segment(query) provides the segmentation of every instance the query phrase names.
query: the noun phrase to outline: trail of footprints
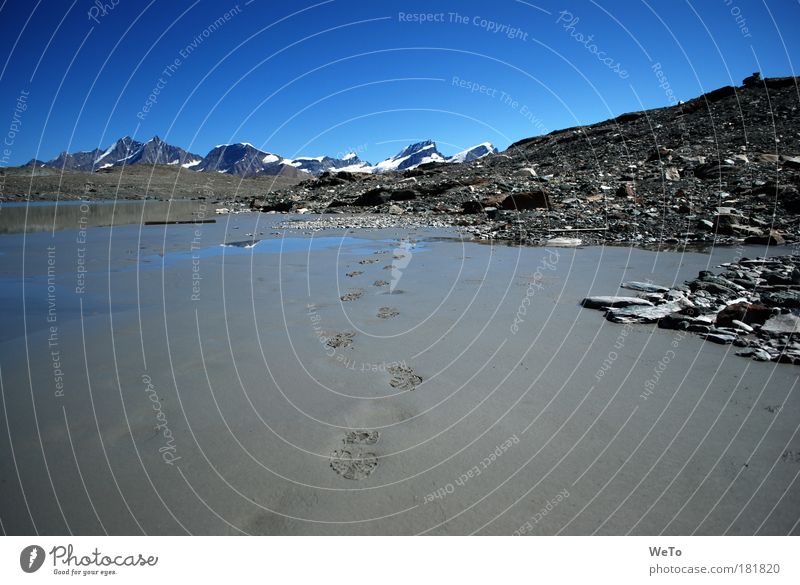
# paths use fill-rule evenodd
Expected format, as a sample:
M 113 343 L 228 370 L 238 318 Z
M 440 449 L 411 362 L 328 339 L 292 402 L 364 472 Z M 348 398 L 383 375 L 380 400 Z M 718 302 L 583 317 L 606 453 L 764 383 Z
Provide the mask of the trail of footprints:
M 336 474 L 345 479 L 356 481 L 365 479 L 371 475 L 378 466 L 378 455 L 368 448 L 379 441 L 380 433 L 376 430 L 353 430 L 346 433 L 339 448 L 333 450 L 330 455 L 330 466 Z M 403 391 L 412 391 L 424 380 L 411 368 L 404 365 L 395 365 L 387 368 L 390 387 Z M 327 345 L 334 348 L 352 348 L 355 331 L 344 331 L 328 336 Z M 376 316 L 381 319 L 391 319 L 400 315 L 400 311 L 393 307 L 380 307 Z M 348 302 L 360 299 L 364 293 L 364 289 L 355 287 L 340 297 L 341 301 Z M 367 265 L 379 262 L 379 258 L 367 258 L 359 261 L 359 265 Z M 380 278 L 371 285 L 378 288 L 388 286 L 389 282 Z M 362 275 L 363 271 L 357 270 L 345 274 L 350 278 Z M 386 251 L 375 252 L 375 256 L 386 254 Z M 392 269 L 391 264 L 383 269 Z

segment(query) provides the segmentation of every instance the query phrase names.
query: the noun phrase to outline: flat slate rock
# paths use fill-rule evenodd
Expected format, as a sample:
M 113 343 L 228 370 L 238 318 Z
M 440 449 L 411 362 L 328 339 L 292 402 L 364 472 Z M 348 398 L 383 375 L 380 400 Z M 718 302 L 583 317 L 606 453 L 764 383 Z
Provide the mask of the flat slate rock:
M 606 316 L 608 320 L 618 323 L 652 323 L 679 311 L 686 305 L 678 301 L 674 301 L 655 306 L 650 306 L 634 305 L 610 309 Z
M 737 335 L 732 335 L 720 333 L 708 333 L 703 337 L 709 341 L 720 344 L 731 344 L 737 339 Z
M 749 348 L 742 351 L 737 352 L 736 355 L 743 357 L 750 357 L 757 361 L 772 361 L 772 355 L 763 348 Z
M 578 247 L 582 245 L 582 240 L 578 238 L 556 237 L 546 241 L 546 246 L 559 247 Z
M 782 314 L 780 315 L 776 315 L 768 319 L 763 325 L 761 329 L 762 332 L 773 334 L 796 333 L 800 333 L 800 317 L 792 314 Z
M 652 307 L 653 303 L 647 300 L 636 297 L 614 296 L 592 296 L 584 298 L 581 302 L 581 305 L 586 308 L 595 309 L 602 309 L 633 306 L 631 305 Z
M 626 289 L 654 293 L 665 293 L 669 291 L 669 288 L 645 282 L 633 281 L 621 283 L 621 287 Z
M 773 306 L 780 306 L 794 308 L 800 307 L 800 291 L 796 290 L 785 290 L 787 291 L 767 292 L 761 294 L 762 303 Z

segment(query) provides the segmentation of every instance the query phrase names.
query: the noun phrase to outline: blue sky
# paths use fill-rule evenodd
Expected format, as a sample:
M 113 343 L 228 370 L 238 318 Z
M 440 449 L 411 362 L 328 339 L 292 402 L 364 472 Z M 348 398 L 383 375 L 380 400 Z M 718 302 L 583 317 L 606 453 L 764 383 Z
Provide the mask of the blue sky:
M 154 135 L 202 155 L 217 144 L 244 141 L 284 156 L 340 155 L 355 149 L 363 159 L 378 162 L 410 142 L 432 137 L 446 155 L 487 140 L 502 149 L 518 139 L 557 129 L 602 120 L 627 111 L 663 106 L 742 79 L 758 69 L 768 76 L 792 75 L 800 61 L 800 38 L 793 32 L 800 19 L 800 3 L 792 1 L 708 0 L 524 1 L 298 1 L 240 0 L 160 1 L 106 0 L 102 11 L 94 0 L 40 1 L 0 0 L 0 89 L 3 135 L 14 134 L 4 151 L 7 164 L 21 164 L 34 157 L 49 161 L 61 151 L 103 148 L 125 134 L 144 141 Z M 160 91 L 147 110 L 148 97 L 157 87 Z M 24 95 L 25 111 L 16 106 Z M 659 63 L 661 78 L 652 68 Z

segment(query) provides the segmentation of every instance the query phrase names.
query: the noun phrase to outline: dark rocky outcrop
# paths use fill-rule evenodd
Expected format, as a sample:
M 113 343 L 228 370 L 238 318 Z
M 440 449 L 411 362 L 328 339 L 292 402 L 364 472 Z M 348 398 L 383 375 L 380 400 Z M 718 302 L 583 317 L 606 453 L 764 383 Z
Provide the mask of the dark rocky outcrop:
M 684 330 L 702 335 L 704 339 L 719 344 L 732 344 L 742 349 L 736 354 L 758 360 L 800 365 L 800 345 L 797 338 L 800 332 L 800 257 L 793 255 L 750 260 L 745 258 L 737 262 L 724 264 L 725 272 L 718 274 L 703 270 L 696 278 L 682 286 L 666 289 L 666 292 L 651 289 L 646 292 L 646 297 L 590 297 L 582 300 L 583 307 L 606 311 L 607 320 L 618 323 L 657 323 L 660 328 Z M 636 283 L 623 283 L 622 287 L 640 290 Z M 749 287 L 737 283 L 752 283 Z

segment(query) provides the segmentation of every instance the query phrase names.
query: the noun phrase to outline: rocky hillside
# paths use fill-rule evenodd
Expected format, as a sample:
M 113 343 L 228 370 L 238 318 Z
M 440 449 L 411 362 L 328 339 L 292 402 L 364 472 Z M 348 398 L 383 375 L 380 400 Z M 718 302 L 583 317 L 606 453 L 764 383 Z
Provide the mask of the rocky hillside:
M 626 114 L 592 125 L 571 128 L 519 141 L 505 151 L 456 166 L 432 162 L 408 171 L 377 175 L 332 172 L 253 201 L 253 207 L 267 211 L 307 209 L 312 212 L 370 211 L 379 213 L 439 215 L 481 237 L 540 243 L 556 236 L 579 238 L 585 243 L 635 243 L 643 245 L 747 241 L 751 243 L 797 241 L 800 204 L 800 122 L 797 115 L 800 98 L 797 77 L 760 79 L 756 74 L 740 87 L 727 86 L 671 107 Z

